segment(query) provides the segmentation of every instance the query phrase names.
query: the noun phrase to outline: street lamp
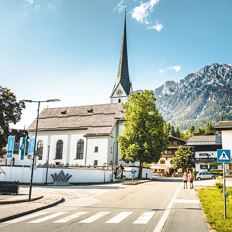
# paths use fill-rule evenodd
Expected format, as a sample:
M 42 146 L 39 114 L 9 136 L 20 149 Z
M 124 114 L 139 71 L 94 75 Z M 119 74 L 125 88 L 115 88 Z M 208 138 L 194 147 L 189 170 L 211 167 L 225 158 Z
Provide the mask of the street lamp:
M 39 116 L 40 106 L 41 103 L 53 102 L 57 102 L 61 100 L 57 99 L 49 99 L 47 100 L 40 101 L 26 100 L 22 100 L 23 102 L 30 103 L 37 103 L 38 105 L 37 111 L 36 126 L 35 133 L 34 148 L 32 162 L 31 177 L 30 181 L 29 196 L 29 201 L 31 201 L 32 186 L 33 180 L 34 166 L 35 160 L 36 144 L 38 129 Z

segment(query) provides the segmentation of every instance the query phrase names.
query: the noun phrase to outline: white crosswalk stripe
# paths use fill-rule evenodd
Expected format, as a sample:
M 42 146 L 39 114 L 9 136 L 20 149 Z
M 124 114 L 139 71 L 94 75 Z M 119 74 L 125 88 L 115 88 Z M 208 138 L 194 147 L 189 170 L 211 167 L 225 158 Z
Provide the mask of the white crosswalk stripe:
M 82 216 L 88 213 L 89 212 L 78 212 L 76 213 L 75 213 L 66 217 L 61 219 L 54 222 L 52 223 L 65 223 L 77 218 Z
M 91 223 L 105 216 L 111 212 L 107 211 L 102 211 L 100 212 L 99 212 L 94 215 L 79 222 L 80 223 Z
M 18 218 L 5 222 L 7 224 L 12 224 L 24 221 L 30 219 L 40 216 L 47 214 L 47 212 L 39 212 L 35 213 L 24 216 Z
M 129 216 L 130 214 L 131 216 L 132 212 L 122 212 L 120 213 L 111 219 L 106 222 L 107 223 L 119 223 Z
M 52 214 L 41 218 L 33 221 L 27 222 L 30 223 L 39 223 L 52 219 L 61 215 L 66 214 L 66 212 L 60 212 L 58 213 Z
M 137 218 L 133 223 L 134 224 L 147 224 L 151 218 L 152 218 L 155 213 L 156 212 L 145 212 Z

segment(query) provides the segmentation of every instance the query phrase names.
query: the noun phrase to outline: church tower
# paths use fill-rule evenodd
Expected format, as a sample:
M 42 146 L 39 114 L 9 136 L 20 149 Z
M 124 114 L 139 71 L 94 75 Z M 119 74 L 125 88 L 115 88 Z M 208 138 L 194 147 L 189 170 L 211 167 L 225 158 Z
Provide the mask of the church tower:
M 111 96 L 111 103 L 118 103 L 125 102 L 128 100 L 129 96 L 132 92 L 132 85 L 130 81 L 129 74 L 128 62 L 127 49 L 127 45 L 126 26 L 126 13 L 125 11 L 124 26 L 123 37 L 122 41 L 122 45 L 121 49 L 119 65 L 117 77 Z

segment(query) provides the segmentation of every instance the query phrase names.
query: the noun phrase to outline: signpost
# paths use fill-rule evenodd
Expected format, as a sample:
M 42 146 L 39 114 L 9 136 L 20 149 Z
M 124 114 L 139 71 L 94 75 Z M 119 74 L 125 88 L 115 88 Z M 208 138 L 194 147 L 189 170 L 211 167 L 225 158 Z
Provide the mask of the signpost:
M 217 151 L 217 162 L 222 163 L 223 163 L 223 187 L 224 203 L 224 216 L 225 220 L 227 218 L 227 214 L 226 199 L 226 195 L 227 195 L 226 191 L 226 187 L 225 170 L 225 163 L 227 163 L 231 162 L 231 152 L 230 150 L 220 149 L 218 150 Z

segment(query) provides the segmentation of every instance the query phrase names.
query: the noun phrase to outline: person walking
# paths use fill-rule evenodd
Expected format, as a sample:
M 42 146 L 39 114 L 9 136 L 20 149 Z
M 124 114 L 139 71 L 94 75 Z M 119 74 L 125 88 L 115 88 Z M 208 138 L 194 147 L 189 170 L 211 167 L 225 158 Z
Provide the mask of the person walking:
M 184 189 L 187 189 L 187 187 L 188 175 L 186 171 L 185 171 L 183 175 Z
M 189 171 L 188 175 L 188 179 L 190 183 L 190 189 L 193 189 L 193 182 L 195 178 L 193 173 L 190 171 Z

